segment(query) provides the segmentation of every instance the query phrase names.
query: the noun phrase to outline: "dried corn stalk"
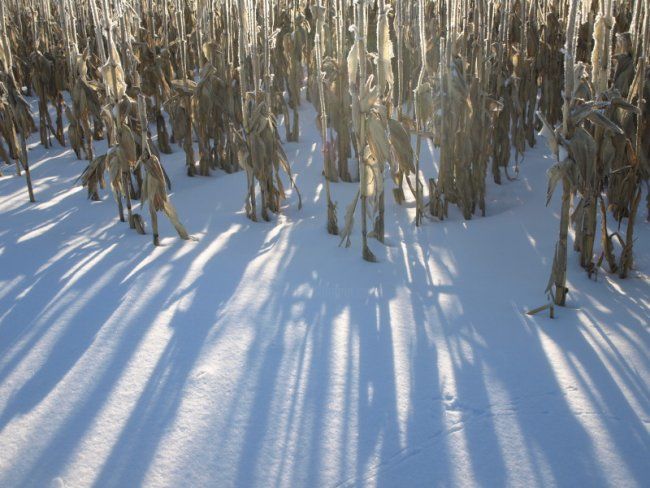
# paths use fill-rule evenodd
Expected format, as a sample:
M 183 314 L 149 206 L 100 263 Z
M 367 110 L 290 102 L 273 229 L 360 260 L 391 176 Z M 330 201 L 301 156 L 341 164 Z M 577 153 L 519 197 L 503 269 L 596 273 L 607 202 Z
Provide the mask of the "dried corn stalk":
M 323 173 L 325 184 L 327 203 L 327 229 L 329 234 L 338 235 L 338 230 L 336 210 L 336 206 L 332 200 L 330 189 L 330 177 L 327 175 L 333 173 L 332 162 L 330 151 L 330 144 L 328 143 L 327 134 L 328 123 L 323 84 L 324 73 L 322 71 L 322 55 L 320 35 L 322 31 L 322 19 L 318 19 L 317 24 L 315 38 L 315 51 L 317 76 L 318 94 L 320 109 L 320 117 L 321 135 L 323 143 L 323 162 L 324 168 Z
M 141 199 L 141 206 L 146 202 L 149 208 L 152 226 L 153 238 L 153 245 L 159 246 L 159 236 L 158 229 L 157 212 L 163 211 L 173 225 L 181 239 L 186 240 L 191 239 L 185 228 L 180 221 L 176 211 L 167 194 L 166 185 L 166 175 L 158 157 L 152 151 L 148 142 L 146 111 L 144 98 L 141 94 L 138 99 L 138 107 L 142 129 L 142 151 L 137 163 L 143 167 L 145 171 Z

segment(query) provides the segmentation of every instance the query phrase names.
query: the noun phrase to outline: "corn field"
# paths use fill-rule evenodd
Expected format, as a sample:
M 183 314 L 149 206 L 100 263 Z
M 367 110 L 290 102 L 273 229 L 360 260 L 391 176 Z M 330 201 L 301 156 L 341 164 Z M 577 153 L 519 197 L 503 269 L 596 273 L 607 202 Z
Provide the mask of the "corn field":
M 249 220 L 273 220 L 287 203 L 287 186 L 292 189 L 289 205 L 300 208 L 303 202 L 283 143 L 301 140 L 300 104 L 313 104 L 323 157 L 322 179 L 327 195 L 321 219 L 333 245 L 350 246 L 352 239 L 361 238 L 363 260 L 377 261 L 372 249 L 385 244 L 385 198 L 415 209 L 414 226 L 433 226 L 449 217 L 450 206 L 456 206 L 466 221 L 487 216 L 486 179 L 505 185 L 517 180 L 528 148 L 546 142 L 554 162 L 548 171 L 548 206 L 555 191 L 561 192 L 560 223 L 547 290 L 548 308 L 566 303 L 569 231 L 574 233 L 575 258 L 590 277 L 597 278 L 599 270 L 626 278 L 633 268 L 635 243 L 634 225 L 638 214 L 650 214 L 650 197 L 642 201 L 650 176 L 650 11 L 648 2 L 628 0 L 353 0 L 2 0 L 0 7 L 0 158 L 6 165 L 0 170 L 24 175 L 29 199 L 35 201 L 25 140 L 38 132 L 41 146 L 68 146 L 88 164 L 77 180 L 93 201 L 112 191 L 119 219 L 141 235 L 150 225 L 154 246 L 159 244 L 157 213 L 164 212 L 182 239 L 192 240 L 168 194 L 173 184 L 165 170 L 165 157 L 174 149 L 184 152 L 187 177 L 208 178 L 219 172 L 246 172 L 245 213 Z M 356 197 L 339 207 L 331 195 L 332 186 L 357 184 Z M 94 146 L 98 140 L 107 140 L 108 151 L 99 155 Z M 149 220 L 135 211 L 137 202 L 149 208 Z M 38 98 L 38 113 L 31 113 L 27 98 Z M 424 144 L 434 147 L 435 159 L 422 151 Z
M 0 488 L 335 487 L 650 487 L 650 0 L 0 0 Z

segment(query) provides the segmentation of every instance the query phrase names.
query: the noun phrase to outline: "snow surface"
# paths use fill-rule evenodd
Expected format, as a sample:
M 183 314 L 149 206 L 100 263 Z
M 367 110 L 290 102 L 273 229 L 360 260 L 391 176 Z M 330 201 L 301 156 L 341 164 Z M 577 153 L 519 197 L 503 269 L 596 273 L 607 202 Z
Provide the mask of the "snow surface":
M 650 224 L 638 218 L 635 271 L 627 281 L 603 274 L 590 282 L 570 252 L 570 304 L 551 320 L 543 313 L 531 318 L 522 312 L 542 304 L 558 228 L 558 197 L 545 209 L 546 170 L 552 162 L 543 141 L 526 155 L 519 181 L 488 187 L 488 216 L 465 222 L 454 208 L 449 220 L 414 228 L 414 202 L 398 208 L 387 193 L 386 224 L 389 246 L 370 241 L 380 262 L 372 265 L 361 260 L 358 217 L 351 249 L 338 248 L 338 238 L 327 235 L 321 152 L 312 106 L 303 103 L 301 143 L 285 144 L 303 194 L 304 208 L 298 211 L 294 194 L 273 223 L 251 223 L 244 214 L 245 175 L 216 172 L 210 177 L 186 178 L 181 148 L 162 160 L 174 183 L 172 199 L 184 224 L 199 242 L 179 241 L 167 219 L 160 217 L 162 246 L 158 248 L 117 220 L 116 205 L 106 191 L 102 202 L 90 202 L 75 180 L 86 165 L 67 148 L 43 149 L 32 136 L 30 158 L 37 202 L 29 204 L 23 181 L 7 166 L 0 181 L 0 487 L 262 486 L 647 486 L 650 481 L 650 251 Z M 341 183 L 332 185 L 340 222 L 357 185 Z M 423 169 L 429 176 L 434 173 L 431 156 L 424 156 Z M 97 155 L 105 150 L 104 142 L 95 144 Z

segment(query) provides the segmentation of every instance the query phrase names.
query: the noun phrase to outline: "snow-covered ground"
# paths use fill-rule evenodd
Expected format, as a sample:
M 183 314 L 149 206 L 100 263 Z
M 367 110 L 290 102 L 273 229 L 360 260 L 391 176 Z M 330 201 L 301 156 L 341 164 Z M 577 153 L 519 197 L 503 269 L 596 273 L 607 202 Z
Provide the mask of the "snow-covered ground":
M 29 204 L 23 181 L 7 166 L 0 181 L 0 486 L 53 486 L 307 486 L 647 486 L 650 481 L 650 228 L 643 209 L 637 226 L 636 269 L 627 281 L 603 274 L 591 282 L 570 253 L 570 304 L 551 321 L 545 313 L 530 318 L 523 312 L 543 303 L 558 226 L 558 199 L 545 209 L 546 171 L 551 163 L 543 141 L 526 155 L 519 181 L 488 187 L 488 216 L 465 222 L 454 208 L 449 220 L 413 227 L 414 206 L 398 207 L 387 197 L 387 246 L 370 241 L 380 263 L 370 264 L 361 259 L 358 217 L 351 249 L 338 247 L 338 238 L 327 235 L 320 143 L 311 106 L 303 104 L 301 142 L 285 145 L 303 195 L 303 210 L 291 194 L 280 216 L 272 223 L 251 223 L 244 214 L 245 175 L 216 172 L 210 177 L 185 177 L 181 149 L 162 160 L 174 183 L 172 199 L 184 224 L 199 241 L 181 242 L 164 216 L 160 217 L 162 247 L 153 248 L 150 235 L 140 236 L 119 221 L 112 197 L 105 191 L 103 201 L 92 203 L 75 181 L 87 162 L 77 161 L 69 148 L 42 149 L 33 135 L 30 156 L 37 203 Z M 357 186 L 341 183 L 332 185 L 340 222 Z M 427 176 L 434 173 L 430 155 L 422 161 Z M 98 155 L 106 144 L 95 143 Z

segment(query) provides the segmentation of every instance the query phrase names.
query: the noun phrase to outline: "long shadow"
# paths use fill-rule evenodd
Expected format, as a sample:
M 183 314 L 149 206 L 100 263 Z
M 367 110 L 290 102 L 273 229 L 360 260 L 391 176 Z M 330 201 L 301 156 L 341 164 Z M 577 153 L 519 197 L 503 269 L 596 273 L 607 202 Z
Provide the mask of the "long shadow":
M 390 337 L 390 346 L 394 349 L 401 348 L 400 357 L 393 357 L 393 375 L 409 382 L 400 388 L 395 385 L 396 399 L 405 404 L 406 416 L 399 419 L 400 438 L 384 445 L 378 465 L 359 479 L 372 480 L 379 486 L 418 485 L 424 478 L 433 485 L 449 482 L 450 476 L 450 456 L 446 436 L 445 411 L 442 407 L 442 383 L 437 346 L 431 339 L 431 334 L 447 320 L 444 311 L 436 299 L 436 292 L 441 292 L 440 287 L 433 287 L 430 269 L 405 247 L 394 254 L 390 276 L 385 281 L 389 283 L 405 283 L 401 293 L 407 295 L 411 307 L 407 311 L 398 307 L 398 316 L 392 317 L 386 300 L 379 301 L 378 306 L 384 309 L 383 317 L 389 327 L 395 331 Z M 394 225 L 401 241 L 404 237 L 404 228 L 408 233 L 409 225 L 402 216 L 398 216 Z M 404 465 L 423 456 L 426 460 L 424 465 L 419 464 L 417 469 L 404 469 Z M 408 396 L 401 399 L 403 387 L 407 386 Z
M 178 282 L 170 278 L 169 274 L 159 273 L 167 277 L 155 295 L 148 296 L 149 303 L 138 308 L 120 328 L 122 332 L 110 358 L 93 379 L 91 386 L 76 403 L 45 447 L 36 455 L 26 478 L 22 480 L 22 484 L 37 486 L 56 476 L 74 454 L 80 442 L 91 427 L 98 413 L 109 399 L 122 375 L 155 319 L 152 311 L 164 308 L 164 302 L 177 291 Z M 120 309 L 121 295 L 114 295 L 115 302 L 106 301 L 106 292 L 100 288 L 91 292 L 83 311 L 97 311 L 97 321 L 90 324 L 73 320 L 57 342 L 61 348 L 55 349 L 38 374 L 22 387 L 3 414 L 4 423 L 16 414 L 21 404 L 25 404 L 22 409 L 36 405 L 66 374 L 91 343 L 97 331 L 105 327 L 114 328 L 111 313 Z M 158 435 L 163 435 L 166 427 L 162 419 L 171 422 L 178 402 L 165 400 L 173 397 L 177 386 L 182 389 L 182 384 L 194 361 L 202 343 L 202 337 L 210 330 L 211 322 L 197 328 L 198 320 L 187 320 L 191 327 L 183 327 L 184 316 L 174 317 L 176 331 L 161 357 L 160 365 L 145 388 L 144 396 L 132 414 L 133 418 L 145 421 L 152 410 L 161 430 L 153 429 L 148 441 L 153 448 Z M 194 285 L 198 293 L 201 289 L 201 302 L 214 316 L 221 303 L 209 296 L 211 287 Z M 131 274 L 135 264 L 142 259 L 137 252 L 118 269 L 122 276 L 112 276 L 110 283 L 119 282 Z M 108 462 L 111 466 L 127 452 L 132 452 L 128 439 L 122 437 Z M 219 262 L 222 268 L 227 266 L 227 259 L 214 257 L 205 272 L 219 273 Z M 189 268 L 195 253 L 189 253 L 180 258 L 175 265 L 179 270 Z M 161 374 L 169 383 L 164 383 L 164 398 L 159 396 L 160 386 L 155 383 Z M 127 463 L 134 476 L 143 476 L 147 467 L 139 463 L 139 469 L 134 469 Z M 72 339 L 79 345 L 79 349 L 71 351 L 65 347 L 65 341 Z M 74 285 L 92 289 L 84 280 L 92 281 L 92 276 L 87 276 Z M 227 243 L 220 252 L 227 251 L 238 244 Z M 248 239 L 247 245 L 256 244 L 248 235 L 240 240 Z M 170 375 L 169 364 L 179 364 Z M 139 246 L 140 252 L 145 253 L 150 249 Z M 191 245 L 207 247 L 209 243 L 200 243 Z M 136 451 L 139 456 L 132 456 L 131 461 L 142 455 L 142 451 Z M 228 276 L 237 277 L 235 269 Z M 108 472 L 102 470 L 102 476 L 106 477 Z
M 463 428 L 474 474 L 476 480 L 499 480 L 504 484 L 521 468 L 528 469 L 538 484 L 574 479 L 598 481 L 604 479 L 591 437 L 568 403 L 546 351 L 542 345 L 538 334 L 517 326 L 517 321 L 485 321 L 485 313 L 471 303 L 472 292 L 465 290 L 461 304 L 464 313 L 462 323 L 447 327 L 444 334 L 451 350 L 469 349 L 469 360 L 461 358 L 453 361 L 455 383 L 458 393 L 456 408 L 467 418 Z M 525 449 L 518 454 L 522 466 L 514 466 L 511 452 L 506 466 L 502 444 L 511 445 L 507 439 L 511 436 L 524 442 Z M 552 434 L 544 426 L 549 420 L 549 411 L 561 424 L 561 430 Z M 557 434 L 570 441 L 565 447 Z M 522 382 L 522 378 L 530 378 L 530 383 Z M 488 378 L 492 394 L 488 396 Z M 462 276 L 467 270 L 460 269 L 458 273 Z M 571 464 L 566 463 L 567 455 L 571 457 Z M 450 343 L 458 340 L 457 348 Z M 500 428 L 496 430 L 497 420 Z
M 433 289 L 433 296 L 427 296 L 424 289 L 411 289 L 411 302 L 417 330 L 432 329 L 444 342 L 436 341 L 451 356 L 451 371 L 445 375 L 456 395 L 443 394 L 442 385 L 437 384 L 435 347 L 426 347 L 426 335 L 421 333 L 413 346 L 415 351 L 423 349 L 423 358 L 431 358 L 433 365 L 416 367 L 417 354 L 412 357 L 414 373 L 419 375 L 412 389 L 411 410 L 412 432 L 409 436 L 409 448 L 390 457 L 382 468 L 370 473 L 377 483 L 389 486 L 411 480 L 415 483 L 423 479 L 447 482 L 454 477 L 458 467 L 450 471 L 451 453 L 447 455 L 448 462 L 440 463 L 433 459 L 416 461 L 419 475 L 408 474 L 414 471 L 404 464 L 414 460 L 412 454 L 424 455 L 438 444 L 435 454 L 445 456 L 444 437 L 448 435 L 463 435 L 471 470 L 469 475 L 478 482 L 507 484 L 513 472 L 519 471 L 509 451 L 507 459 L 504 450 L 510 435 L 523 439 L 525 448 L 519 455 L 523 468 L 529 470 L 537 483 L 558 482 L 574 478 L 601 482 L 607 477 L 601 468 L 591 432 L 587 430 L 575 409 L 569 405 L 562 387 L 556 378 L 556 371 L 536 332 L 517 326 L 520 320 L 503 320 L 508 326 L 486 319 L 505 303 L 494 299 L 499 289 L 488 291 L 487 298 L 477 299 L 486 293 L 481 283 L 471 284 L 459 283 L 449 287 L 437 285 Z M 628 438 L 617 447 L 622 453 L 633 444 L 639 455 L 627 463 L 636 480 L 641 481 L 643 472 L 638 460 L 648 451 L 647 442 L 643 441 L 643 425 L 631 425 Z M 397 282 L 431 283 L 429 278 L 421 276 L 427 265 L 418 262 Z M 422 429 L 428 422 L 418 417 L 418 411 L 440 418 L 443 431 L 439 436 L 434 427 L 422 441 Z M 561 434 L 571 440 L 567 445 L 542 426 L 556 417 L 561 423 Z M 455 270 L 445 273 L 453 278 L 470 275 L 472 263 L 454 262 Z M 607 381 L 599 381 L 604 391 L 613 390 L 616 405 L 623 400 L 614 381 L 610 379 L 608 386 Z M 455 298 L 457 311 L 450 315 L 449 305 L 441 300 L 442 294 Z M 596 356 L 584 359 L 584 365 L 597 362 L 603 374 L 608 371 Z M 626 417 L 635 414 L 625 402 L 621 408 Z M 426 405 L 417 394 L 428 394 L 433 401 Z M 399 479 L 392 476 L 391 469 L 401 464 Z M 427 369 L 432 372 L 428 385 L 422 375 Z M 610 432 L 617 432 L 612 419 L 604 422 L 611 425 Z M 521 380 L 527 376 L 531 379 L 529 385 Z M 627 436 L 617 435 L 617 440 L 623 441 Z M 491 300 L 497 305 L 484 307 Z M 436 255 L 425 258 L 438 261 Z
M 648 468 L 648 452 L 650 452 L 650 435 L 647 428 L 633 409 L 609 370 L 592 346 L 585 338 L 583 331 L 578 327 L 564 329 L 550 328 L 546 331 L 547 335 L 560 344 L 567 363 L 573 372 L 582 392 L 589 398 L 593 412 L 588 411 L 580 413 L 586 414 L 597 413 L 607 432 L 609 440 L 616 447 L 615 451 L 623 454 L 619 458 L 640 487 L 647 482 Z M 650 416 L 650 401 L 639 399 L 644 412 Z M 594 323 L 584 327 L 598 326 Z
M 91 344 L 102 325 L 119 305 L 121 300 L 121 296 L 113 296 L 97 304 L 93 299 L 107 285 L 118 270 L 107 260 L 102 259 L 96 262 L 93 271 L 85 274 L 67 294 L 71 302 L 59 307 L 57 312 L 48 316 L 39 327 L 40 331 L 30 331 L 31 337 L 21 346 L 20 351 L 11 355 L 11 361 L 5 364 L 0 372 L 0 382 L 7 376 L 40 339 L 41 335 L 49 331 L 50 326 L 60 320 L 65 320 L 66 325 L 58 335 L 50 350 L 50 354 L 32 377 L 17 391 L 9 398 L 0 416 L 0 431 L 13 417 L 26 413 L 41 402 L 56 386 L 59 382 L 83 355 Z M 45 278 L 38 286 L 49 291 L 59 285 Z M 29 309 L 39 309 L 39 291 L 35 290 L 34 296 L 37 303 L 29 303 L 24 306 Z M 93 321 L 73 320 L 75 316 L 93 316 Z M 9 343 L 14 343 L 19 339 L 21 334 L 17 334 Z M 135 255 L 125 265 L 139 257 Z M 12 321 L 11 313 L 5 320 Z M 20 315 L 21 309 L 17 308 L 16 314 Z M 23 331 L 31 330 L 27 326 Z
M 68 242 L 58 247 L 53 247 L 52 243 L 69 237 L 67 221 L 78 212 L 78 206 L 60 213 L 54 208 L 42 211 L 47 215 L 51 215 L 47 221 L 57 224 L 46 232 L 24 242 L 11 244 L 3 257 L 9 265 L 0 272 L 34 278 L 24 283 L 25 288 L 21 289 L 14 287 L 2 300 L 12 304 L 10 311 L 4 315 L 0 321 L 0 355 L 4 360 L 0 370 L 0 382 L 4 381 L 14 368 L 48 330 L 54 318 L 47 316 L 66 307 L 75 306 L 74 302 L 65 303 L 49 299 L 60 293 L 67 286 L 70 279 L 85 273 L 80 290 L 86 290 L 112 270 L 100 261 L 106 257 L 106 249 L 112 250 L 109 242 L 99 235 L 96 228 L 86 228 L 77 234 L 73 244 Z M 121 241 L 119 250 L 133 260 L 142 254 L 143 247 Z M 27 219 L 18 230 L 22 236 L 39 227 L 39 223 L 33 224 Z M 25 316 L 34 316 L 34 310 L 40 310 L 37 319 L 40 323 L 26 320 Z M 84 260 L 98 266 L 98 269 L 84 270 Z M 126 229 L 115 226 L 113 238 Z M 24 259 L 25 255 L 38 257 L 38 259 Z M 69 278 L 62 282 L 61 275 Z M 52 249 L 45 257 L 44 251 Z M 89 231 L 81 240 L 84 231 Z M 71 293 L 65 298 L 71 300 Z M 84 256 L 80 264 L 79 256 Z M 14 237 L 19 240 L 20 235 Z
M 236 264 L 229 264 L 227 255 L 242 246 L 259 247 L 264 236 L 260 232 L 253 240 L 248 232 L 234 233 L 221 248 L 204 263 L 200 276 L 183 291 L 184 295 L 192 297 L 182 309 L 176 309 L 169 323 L 174 329 L 172 336 L 158 360 L 153 371 L 147 380 L 146 385 L 95 481 L 96 486 L 121 486 L 142 484 L 164 436 L 175 422 L 182 402 L 188 391 L 188 381 L 209 335 L 211 341 L 217 341 L 223 330 L 218 313 L 234 295 L 240 283 L 236 278 L 244 276 L 247 267 Z M 173 281 L 159 296 L 169 302 L 176 300 L 179 284 Z M 228 281 L 222 282 L 217 289 L 209 285 L 210 281 L 220 275 L 228 277 Z M 179 266 L 181 270 L 184 262 L 191 266 L 192 257 L 182 257 Z
M 536 332 L 509 326 L 507 333 L 508 347 L 503 332 L 498 331 L 498 322 L 487 321 L 468 304 L 464 309 L 467 325 L 456 331 L 450 326 L 445 332 L 450 350 L 454 349 L 452 340 L 462 340 L 471 350 L 471 366 L 462 360 L 454 362 L 454 375 L 460 409 L 468 416 L 464 430 L 476 480 L 499 480 L 505 484 L 507 480 L 506 473 L 519 469 L 511 465 L 513 460 L 509 459 L 507 468 L 499 454 L 505 425 L 511 435 L 519 434 L 526 447 L 519 455 L 534 475 L 537 483 L 544 484 L 550 482 L 559 483 L 569 479 L 580 479 L 586 482 L 598 483 L 605 479 L 591 435 L 578 417 L 580 413 L 570 406 L 562 386 L 557 380 L 556 371 Z M 488 398 L 485 381 L 488 371 L 493 386 L 499 386 L 504 392 L 496 403 Z M 554 432 L 545 427 L 553 420 L 562 427 Z M 522 384 L 522 377 L 530 377 L 530 385 Z M 498 434 L 495 428 L 496 418 L 502 426 Z M 473 425 L 481 421 L 480 429 Z M 523 346 L 517 350 L 517 343 Z
M 275 311 L 275 303 L 264 305 L 262 315 L 269 319 L 267 323 L 260 324 L 261 327 L 267 327 L 271 330 L 258 332 L 247 354 L 248 358 L 247 363 L 252 367 L 246 371 L 257 371 L 256 379 L 250 383 L 249 392 L 252 396 L 246 422 L 247 427 L 243 436 L 236 476 L 236 486 L 253 486 L 259 483 L 257 470 L 250 468 L 260 466 L 263 448 L 265 444 L 275 433 L 271 424 L 274 407 L 283 398 L 276 398 L 278 384 L 281 380 L 281 368 L 286 360 L 285 353 L 284 336 L 286 332 L 285 328 L 291 327 L 290 316 L 286 310 Z M 276 439 L 271 439 L 277 447 L 277 451 L 283 451 L 288 446 L 279 444 Z
M 397 410 L 396 369 L 393 346 L 393 326 L 398 324 L 391 324 L 388 308 L 389 301 L 395 298 L 394 287 L 383 281 L 369 287 L 364 301 L 353 306 L 350 311 L 350 325 L 358 331 L 359 350 L 357 415 L 358 419 L 357 433 L 360 440 L 357 450 L 355 476 L 361 480 L 367 468 L 378 468 L 394 450 L 399 445 L 400 429 Z M 368 273 L 373 275 L 373 269 Z
M 277 275 L 277 281 L 290 291 L 307 283 L 318 291 L 300 315 L 309 327 L 303 332 L 297 370 L 291 374 L 301 386 L 297 392 L 278 383 L 279 372 L 290 354 L 281 346 L 272 347 L 282 336 L 292 309 L 300 301 L 285 293 L 263 314 L 281 329 L 274 332 L 273 339 L 257 340 L 247 354 L 256 359 L 248 370 L 257 376 L 247 384 L 255 393 L 246 414 L 246 433 L 240 454 L 235 485 L 245 486 L 259 482 L 260 472 L 250 468 L 262 462 L 271 472 L 273 464 L 268 457 L 269 444 L 280 453 L 280 468 L 277 473 L 265 472 L 276 486 L 302 484 L 316 486 L 334 478 L 348 484 L 372 476 L 381 484 L 390 484 L 393 479 L 384 476 L 383 469 L 404 455 L 410 455 L 412 444 L 422 438 L 420 421 L 432 416 L 431 405 L 437 394 L 438 382 L 435 373 L 436 353 L 425 341 L 425 310 L 421 302 L 415 315 L 416 331 L 410 331 L 410 324 L 399 324 L 391 315 L 389 303 L 396 298 L 395 278 L 383 275 L 381 268 L 363 264 L 358 266 L 368 274 L 359 284 L 347 285 L 346 276 L 324 269 L 308 259 L 286 264 L 301 271 Z M 406 350 L 400 359 L 403 363 L 397 364 L 394 355 L 394 328 L 399 335 L 412 333 L 423 340 L 409 345 L 422 351 L 416 368 Z M 292 398 L 286 411 L 274 407 L 279 391 L 290 391 L 301 399 Z M 407 391 L 419 399 L 425 396 L 427 400 L 410 406 L 410 398 L 399 397 L 396 381 L 407 381 Z M 284 435 L 277 440 L 271 418 L 286 425 Z M 438 414 L 433 422 L 438 431 L 442 429 L 442 411 L 437 404 Z M 309 349 L 308 364 L 304 365 L 305 349 Z M 398 413 L 398 403 L 405 407 L 406 412 Z M 299 425 L 297 430 L 291 427 L 294 417 Z M 439 479 L 445 479 L 444 463 Z M 346 322 L 344 327 L 336 322 L 339 318 Z M 342 367 L 342 374 L 333 367 Z M 232 424 L 230 417 L 225 423 Z
M 186 383 L 203 346 L 203 341 L 214 325 L 206 320 L 201 320 L 201 315 L 181 310 L 174 318 L 176 322 L 173 333 L 148 380 L 119 437 L 95 481 L 95 486 L 110 487 L 137 486 L 142 484 L 151 462 L 163 437 L 173 422 L 186 392 Z
M 248 409 L 241 411 L 242 404 L 237 403 L 225 421 L 226 426 L 237 416 L 246 424 L 234 479 L 235 486 L 249 486 L 261 483 L 278 486 L 297 484 L 318 484 L 325 422 L 328 415 L 326 402 L 331 378 L 330 354 L 332 346 L 330 332 L 333 319 L 341 310 L 342 306 L 330 307 L 330 302 L 322 294 L 323 288 L 319 286 L 323 279 L 307 251 L 308 245 L 290 249 L 282 256 L 282 266 L 275 275 L 274 282 L 283 288 L 258 311 L 258 316 L 264 318 L 247 353 L 247 371 L 255 375 L 246 382 L 245 391 L 241 390 L 237 394 L 250 399 L 242 403 Z M 277 462 L 262 473 L 250 466 L 262 467 L 270 454 Z M 296 446 L 295 436 L 302 440 L 305 436 L 309 447 Z M 291 392 L 291 399 L 285 398 L 286 392 Z M 273 448 L 269 454 L 270 444 Z

